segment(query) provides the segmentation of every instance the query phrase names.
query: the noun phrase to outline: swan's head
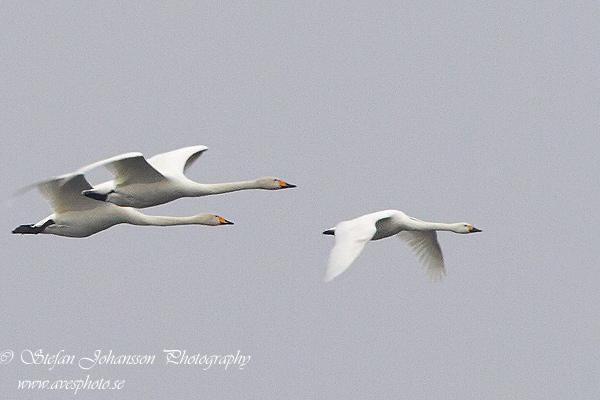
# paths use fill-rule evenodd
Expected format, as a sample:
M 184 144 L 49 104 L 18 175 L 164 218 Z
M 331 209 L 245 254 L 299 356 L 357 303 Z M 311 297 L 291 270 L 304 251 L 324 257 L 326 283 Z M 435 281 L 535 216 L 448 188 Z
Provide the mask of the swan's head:
M 480 232 L 482 231 L 469 224 L 465 222 L 464 222 L 456 224 L 456 226 L 454 230 L 454 232 L 464 234 Z
M 225 225 L 234 224 L 231 222 L 218 215 L 206 213 L 202 213 L 195 216 L 198 224 L 205 225 L 214 226 Z
M 275 190 L 279 189 L 292 188 L 296 187 L 296 185 L 290 184 L 283 181 L 279 179 L 272 177 L 264 177 L 257 180 L 257 184 L 258 184 L 260 188 L 270 190 Z

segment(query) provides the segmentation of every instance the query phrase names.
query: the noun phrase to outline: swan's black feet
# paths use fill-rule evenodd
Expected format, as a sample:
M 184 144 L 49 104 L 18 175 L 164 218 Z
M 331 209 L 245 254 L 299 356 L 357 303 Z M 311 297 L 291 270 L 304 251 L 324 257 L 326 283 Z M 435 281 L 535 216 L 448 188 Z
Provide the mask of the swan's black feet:
M 32 224 L 26 225 L 21 225 L 13 230 L 12 233 L 15 234 L 38 234 L 44 231 L 49 225 L 54 224 L 54 221 L 50 219 L 40 226 L 36 226 Z
M 35 234 L 39 233 L 39 227 L 35 227 L 32 223 L 31 225 L 21 225 L 16 228 L 11 232 L 14 234 Z
M 105 194 L 99 193 L 93 190 L 87 190 L 82 192 L 82 194 L 89 198 L 96 200 L 105 202 L 106 201 L 109 194 L 114 193 L 114 189 L 109 192 Z

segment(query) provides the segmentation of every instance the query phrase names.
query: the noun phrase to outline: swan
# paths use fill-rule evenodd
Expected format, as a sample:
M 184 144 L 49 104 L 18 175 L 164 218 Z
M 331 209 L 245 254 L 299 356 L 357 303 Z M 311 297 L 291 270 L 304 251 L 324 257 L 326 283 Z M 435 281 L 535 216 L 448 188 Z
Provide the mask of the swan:
M 437 231 L 450 231 L 463 234 L 479 232 L 482 231 L 467 223 L 440 223 L 426 222 L 409 216 L 399 210 L 385 210 L 364 215 L 355 219 L 341 222 L 331 229 L 324 231 L 323 234 L 335 236 L 335 244 L 330 254 L 326 272 L 325 281 L 330 281 L 345 271 L 361 252 L 368 241 L 380 239 L 395 235 L 404 240 L 413 248 L 430 277 L 435 280 L 440 280 L 445 273 L 445 269 L 442 252 L 437 239 Z
M 140 153 L 128 153 L 92 164 L 92 166 L 104 165 L 114 176 L 115 180 L 102 183 L 82 192 L 86 196 L 93 199 L 112 203 L 121 206 L 144 208 L 166 203 L 182 197 L 197 197 L 250 189 L 263 189 L 272 190 L 297 187 L 279 179 L 271 177 L 266 177 L 251 181 L 208 184 L 197 183 L 187 178 L 184 173 L 204 151 L 209 148 L 200 145 L 187 147 L 160 154 L 147 159 Z
M 69 237 L 86 237 L 106 229 L 116 224 L 125 223 L 136 225 L 143 225 L 164 226 L 197 224 L 213 226 L 229 224 L 234 224 L 215 214 L 199 214 L 194 216 L 184 217 L 150 216 L 128 207 L 121 207 L 111 203 L 99 202 L 81 195 L 82 191 L 91 189 L 92 187 L 82 174 L 78 172 L 64 175 L 34 184 L 51 207 L 54 213 L 35 224 L 27 225 L 21 225 L 13 230 L 12 234 L 51 234 Z

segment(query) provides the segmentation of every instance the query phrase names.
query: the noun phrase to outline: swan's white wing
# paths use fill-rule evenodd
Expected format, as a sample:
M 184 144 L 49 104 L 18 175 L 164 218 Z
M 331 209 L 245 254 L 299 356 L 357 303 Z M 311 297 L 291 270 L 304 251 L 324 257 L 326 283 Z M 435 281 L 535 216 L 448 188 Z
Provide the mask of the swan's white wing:
M 407 242 L 412 248 L 426 270 L 427 275 L 434 280 L 441 280 L 446 273 L 445 270 L 442 252 L 437 239 L 437 231 L 403 231 L 398 234 L 399 238 Z
M 163 172 L 164 174 L 177 175 L 181 176 L 198 158 L 202 153 L 208 149 L 208 147 L 201 145 L 196 146 L 191 146 L 156 155 L 147 160 L 156 170 Z
M 359 220 L 346 221 L 339 224 L 335 227 L 335 244 L 330 254 L 326 272 L 325 281 L 330 281 L 346 270 L 362 251 L 365 245 L 376 233 L 375 221 L 369 221 Z
M 92 189 L 92 187 L 82 174 L 76 173 L 66 175 L 40 182 L 35 185 L 41 194 L 48 203 L 55 213 L 63 213 L 69 211 L 80 211 L 93 209 L 99 206 L 101 203 L 81 195 L 81 191 Z
M 23 187 L 19 189 L 13 193 L 12 194 L 10 198 L 11 202 L 13 198 L 24 195 L 25 194 L 31 190 L 35 189 L 39 187 L 37 186 L 47 181 L 40 181 Z
M 114 178 L 115 185 L 121 185 L 142 184 L 159 182 L 165 180 L 165 177 L 151 165 L 148 162 L 141 153 L 127 153 L 120 156 L 113 157 L 110 162 L 104 163 L 106 168 L 114 175 L 115 179 Z
M 95 162 L 78 169 L 75 173 L 67 174 L 39 181 L 21 188 L 12 194 L 12 197 L 20 196 L 28 192 L 33 189 L 39 188 L 41 184 L 42 185 L 46 184 L 51 181 L 58 180 L 78 174 L 83 174 L 95 168 L 102 166 L 106 166 L 106 164 L 125 158 L 137 156 L 142 156 L 142 154 L 137 152 L 132 152 L 123 154 L 113 157 Z
M 98 161 L 91 164 L 85 166 L 77 170 L 76 173 L 83 174 L 95 168 L 102 166 L 106 166 L 111 163 L 122 160 L 127 158 L 138 157 L 143 157 L 142 153 L 136 152 L 129 152 Z

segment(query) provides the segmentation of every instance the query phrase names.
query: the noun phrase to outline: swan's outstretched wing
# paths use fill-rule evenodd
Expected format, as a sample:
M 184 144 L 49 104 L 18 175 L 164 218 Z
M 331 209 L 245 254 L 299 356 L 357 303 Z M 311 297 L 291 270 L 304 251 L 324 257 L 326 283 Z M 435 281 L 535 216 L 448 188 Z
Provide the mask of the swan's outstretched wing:
M 21 188 L 12 194 L 12 197 L 20 196 L 32 190 L 40 187 L 40 185 L 48 184 L 48 182 L 58 180 L 78 174 L 83 174 L 93 169 L 101 166 L 105 166 L 115 161 L 130 157 L 142 156 L 142 154 L 137 152 L 130 152 L 99 161 L 93 163 L 80 168 L 76 172 L 55 177 L 54 177 L 39 181 Z
M 92 187 L 82 174 L 78 173 L 73 173 L 36 183 L 35 185 L 41 194 L 48 203 L 55 213 L 63 213 L 69 211 L 80 211 L 93 209 L 99 206 L 101 203 L 81 195 L 81 191 L 92 189 Z
M 162 173 L 181 176 L 198 158 L 202 153 L 208 149 L 208 147 L 201 145 L 196 146 L 191 146 L 156 155 L 148 159 L 148 163 Z
M 425 269 L 428 276 L 433 280 L 441 280 L 446 273 L 445 270 L 442 252 L 437 239 L 437 235 L 436 231 L 403 231 L 398 234 L 399 238 L 407 242 L 415 252 Z
M 34 189 L 35 189 L 41 184 L 47 181 L 48 180 L 43 180 L 45 181 L 39 181 L 32 184 L 30 184 L 19 189 L 13 193 L 10 197 L 8 201 L 12 202 L 15 198 L 23 195 Z
M 95 168 L 102 166 L 107 166 L 107 165 L 124 159 L 136 157 L 143 157 L 142 153 L 136 152 L 129 152 L 98 161 L 91 164 L 85 166 L 77 170 L 75 173 L 83 174 Z
M 330 254 L 326 272 L 325 281 L 330 281 L 340 274 L 345 271 L 361 252 L 368 241 L 372 239 L 376 232 L 375 221 L 367 221 L 363 219 L 342 222 L 335 227 L 335 244 Z
M 113 174 L 115 185 L 120 185 L 143 184 L 164 181 L 165 177 L 151 165 L 148 162 L 141 153 L 126 153 L 119 156 L 116 156 L 110 159 L 101 161 L 94 164 L 102 163 Z

